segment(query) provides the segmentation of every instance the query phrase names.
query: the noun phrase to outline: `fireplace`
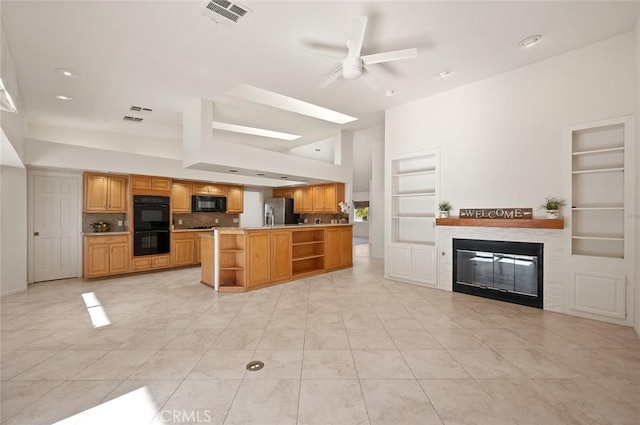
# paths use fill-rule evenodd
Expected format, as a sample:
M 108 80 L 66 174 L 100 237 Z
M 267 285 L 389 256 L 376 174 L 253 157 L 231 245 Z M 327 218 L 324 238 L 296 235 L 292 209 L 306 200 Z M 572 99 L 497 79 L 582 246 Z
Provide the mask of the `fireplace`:
M 543 308 L 543 244 L 539 243 L 462 239 L 453 238 L 453 291 L 539 308 Z

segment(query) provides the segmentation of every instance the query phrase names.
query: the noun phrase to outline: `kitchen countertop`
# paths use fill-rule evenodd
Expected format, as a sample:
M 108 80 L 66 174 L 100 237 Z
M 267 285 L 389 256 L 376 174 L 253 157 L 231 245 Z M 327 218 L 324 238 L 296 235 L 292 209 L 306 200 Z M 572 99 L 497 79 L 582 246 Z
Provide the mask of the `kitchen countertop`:
M 222 227 L 212 227 L 214 228 L 202 229 L 174 229 L 170 230 L 174 233 L 189 232 L 211 232 L 216 229 L 220 229 Z
M 348 226 L 352 226 L 354 223 L 340 223 L 334 224 L 328 223 L 314 224 L 308 223 L 306 224 L 287 224 L 270 226 L 252 227 L 221 227 L 215 229 L 224 230 L 242 230 L 246 231 L 253 230 L 284 229 L 309 228 L 320 227 L 331 227 Z
M 123 235 L 128 235 L 132 233 L 129 231 L 114 231 L 112 232 L 91 232 L 87 233 L 83 232 L 82 235 L 85 236 L 102 236 Z

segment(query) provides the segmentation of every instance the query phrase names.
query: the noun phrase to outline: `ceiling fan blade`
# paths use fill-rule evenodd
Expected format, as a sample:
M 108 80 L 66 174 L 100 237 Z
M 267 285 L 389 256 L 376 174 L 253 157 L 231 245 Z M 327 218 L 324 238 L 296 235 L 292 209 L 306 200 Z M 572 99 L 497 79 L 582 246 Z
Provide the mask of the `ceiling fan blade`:
M 371 71 L 366 68 L 365 67 L 365 72 L 363 72 L 360 78 L 363 82 L 373 90 L 375 91 L 379 91 L 383 90 L 383 87 L 379 80 L 371 73 Z
M 318 89 L 323 89 L 332 83 L 339 78 L 342 74 L 342 67 L 340 67 L 334 71 L 330 74 L 324 79 L 322 81 L 318 86 Z
M 330 54 L 323 52 L 311 50 L 307 50 L 297 48 L 293 50 L 298 53 L 310 54 L 312 55 L 321 56 L 333 60 L 341 61 L 345 58 L 339 56 Z
M 353 56 L 359 57 L 361 52 L 362 47 L 367 24 L 367 17 L 363 16 L 356 17 L 352 28 L 351 37 L 348 43 L 349 52 L 348 55 Z
M 417 55 L 417 48 L 412 48 L 410 49 L 399 50 L 367 55 L 361 57 L 363 64 L 368 65 L 373 64 L 393 61 L 407 59 L 415 58 Z

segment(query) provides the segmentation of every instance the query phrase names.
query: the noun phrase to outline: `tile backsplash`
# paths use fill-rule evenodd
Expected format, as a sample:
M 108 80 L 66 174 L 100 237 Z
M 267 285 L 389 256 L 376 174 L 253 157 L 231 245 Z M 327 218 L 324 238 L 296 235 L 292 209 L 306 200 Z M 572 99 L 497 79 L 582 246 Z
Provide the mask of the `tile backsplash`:
M 110 230 L 111 232 L 126 231 L 129 229 L 127 222 L 127 213 L 83 213 L 82 218 L 82 233 L 95 233 L 91 223 L 101 222 L 111 223 Z M 118 226 L 118 221 L 122 221 L 122 226 Z
M 211 227 L 215 226 L 226 227 L 239 227 L 239 223 L 234 223 L 234 219 L 239 219 L 239 214 L 216 213 L 206 212 L 196 212 L 198 213 L 180 214 L 173 214 L 173 223 L 174 229 L 186 229 L 196 227 L 204 227 L 202 226 Z
M 316 219 L 320 219 L 320 224 L 330 224 L 332 219 L 336 219 L 339 221 L 342 217 L 346 216 L 338 212 L 338 214 L 301 214 L 300 217 L 302 220 L 306 219 L 308 224 L 314 224 Z

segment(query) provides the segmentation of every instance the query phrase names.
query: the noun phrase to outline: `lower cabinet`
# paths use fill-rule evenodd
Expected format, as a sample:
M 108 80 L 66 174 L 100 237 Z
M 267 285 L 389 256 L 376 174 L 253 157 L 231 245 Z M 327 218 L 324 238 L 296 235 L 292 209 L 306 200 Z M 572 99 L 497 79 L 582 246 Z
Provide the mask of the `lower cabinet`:
M 390 263 L 389 278 L 424 284 L 435 287 L 437 286 L 437 251 L 434 245 L 415 244 L 393 243 L 390 248 Z
M 126 273 L 130 271 L 131 241 L 130 235 L 98 235 L 94 236 L 85 236 L 84 241 L 84 266 L 83 274 L 85 278 L 90 278 L 121 274 Z
M 269 266 L 270 254 L 270 231 L 259 231 L 257 232 L 248 232 L 246 244 L 247 258 L 247 274 L 246 285 L 247 289 L 258 286 L 264 285 L 270 282 Z
M 325 269 L 334 269 L 347 267 L 351 267 L 353 264 L 352 226 L 348 226 L 346 227 L 328 227 L 325 231 Z
M 195 264 L 195 253 L 196 237 L 195 232 L 187 232 L 185 233 L 172 233 L 171 250 L 172 260 L 173 266 L 183 266 Z
M 138 257 L 134 257 L 132 261 L 132 271 L 140 271 L 156 269 L 167 268 L 171 266 L 171 254 L 162 254 L 160 255 L 154 255 Z
M 270 280 L 274 282 L 286 280 L 292 278 L 292 233 L 289 231 L 272 231 L 270 235 Z
M 600 320 L 603 317 L 622 320 L 626 319 L 627 304 L 626 295 L 626 287 L 627 279 L 625 275 L 614 273 L 608 273 L 600 271 L 581 271 L 570 270 L 569 293 L 569 307 L 571 311 L 594 317 L 591 315 L 598 315 Z

